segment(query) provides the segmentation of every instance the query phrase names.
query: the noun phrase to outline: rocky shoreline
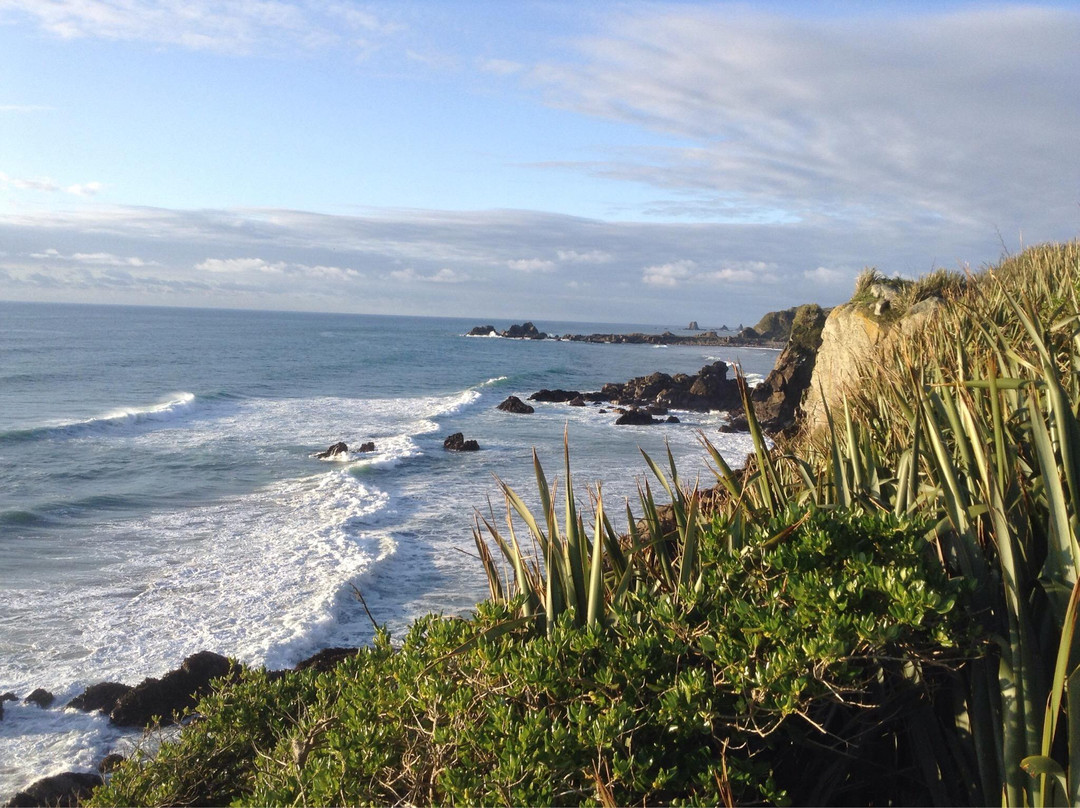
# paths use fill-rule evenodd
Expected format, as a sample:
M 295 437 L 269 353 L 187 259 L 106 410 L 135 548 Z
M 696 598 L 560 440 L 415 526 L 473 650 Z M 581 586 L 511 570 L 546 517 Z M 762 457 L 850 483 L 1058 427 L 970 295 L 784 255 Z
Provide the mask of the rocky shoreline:
M 514 324 L 500 332 L 492 324 L 473 327 L 465 336 L 472 337 L 582 342 L 600 344 L 686 345 L 709 347 L 717 346 L 740 347 L 755 347 L 782 349 L 786 343 L 786 336 L 774 333 L 760 333 L 754 328 L 744 328 L 734 333 L 721 334 L 716 330 L 709 330 L 691 334 L 676 334 L 668 330 L 660 334 L 634 332 L 630 333 L 606 333 L 555 335 L 540 331 L 533 323 L 528 321 L 522 324 Z

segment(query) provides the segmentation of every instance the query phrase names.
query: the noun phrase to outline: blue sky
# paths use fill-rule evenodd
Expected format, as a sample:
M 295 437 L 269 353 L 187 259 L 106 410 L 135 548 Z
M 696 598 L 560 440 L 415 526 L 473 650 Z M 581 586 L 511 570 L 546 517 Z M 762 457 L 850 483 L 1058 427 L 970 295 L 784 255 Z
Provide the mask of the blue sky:
M 1080 221 L 1080 11 L 1075 4 L 784 3 L 352 2 L 333 0 L 0 0 L 0 299 L 132 303 L 522 318 L 713 324 L 753 321 L 766 311 L 812 300 L 828 305 L 845 300 L 863 266 L 910 277 L 941 267 L 980 266 L 1028 243 L 1076 238 Z

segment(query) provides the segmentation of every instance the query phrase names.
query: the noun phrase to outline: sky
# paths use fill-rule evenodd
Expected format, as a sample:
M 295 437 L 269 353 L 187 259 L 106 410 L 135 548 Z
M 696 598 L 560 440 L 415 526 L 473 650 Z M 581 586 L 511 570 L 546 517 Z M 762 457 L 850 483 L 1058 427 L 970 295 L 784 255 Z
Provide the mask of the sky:
M 682 325 L 751 324 L 766 312 L 812 301 L 831 306 L 847 299 L 862 268 L 913 279 L 937 268 L 978 270 L 1032 244 L 1078 238 L 1080 222 L 1080 3 L 629 2 L 256 0 L 0 0 L 0 299 L 475 317 L 479 321 L 562 320 Z

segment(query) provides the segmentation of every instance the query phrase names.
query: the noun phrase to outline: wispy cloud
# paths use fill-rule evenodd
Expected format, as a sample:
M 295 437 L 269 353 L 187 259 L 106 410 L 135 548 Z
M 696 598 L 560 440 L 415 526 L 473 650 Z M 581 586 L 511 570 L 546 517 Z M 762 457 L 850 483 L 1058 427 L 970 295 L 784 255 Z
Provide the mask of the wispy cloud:
M 555 262 L 546 259 L 538 258 L 530 258 L 526 259 L 516 259 L 505 262 L 509 268 L 518 272 L 527 273 L 543 273 L 552 272 L 557 268 Z
M 317 0 L 125 0 L 118 2 L 98 0 L 0 0 L 0 21 L 29 18 L 50 34 L 67 39 L 92 38 L 146 42 L 232 54 L 246 54 L 317 50 L 330 46 L 371 48 L 371 43 L 365 37 L 390 35 L 401 28 L 398 24 L 381 18 L 374 12 L 352 3 Z
M 62 191 L 73 195 L 85 197 L 94 196 L 105 187 L 103 183 L 95 181 L 68 185 L 63 185 L 48 177 L 30 178 L 22 178 L 12 177 L 0 171 L 0 185 L 22 190 L 46 192 L 55 192 Z

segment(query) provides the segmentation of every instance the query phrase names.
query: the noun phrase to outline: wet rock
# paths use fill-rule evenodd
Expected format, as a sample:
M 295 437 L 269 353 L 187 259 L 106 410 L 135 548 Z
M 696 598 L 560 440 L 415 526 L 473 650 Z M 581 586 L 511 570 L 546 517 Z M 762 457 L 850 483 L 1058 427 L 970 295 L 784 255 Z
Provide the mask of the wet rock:
M 25 806 L 77 806 L 81 800 L 87 798 L 95 787 L 103 783 L 103 777 L 97 773 L 66 772 L 44 778 L 34 782 L 24 790 L 18 792 L 5 803 L 6 808 L 21 808 Z
M 479 448 L 477 441 L 473 439 L 466 440 L 461 432 L 449 436 L 444 441 L 444 449 L 452 451 L 477 451 Z
M 719 431 L 723 433 L 749 432 L 749 423 L 745 412 L 739 411 L 740 412 L 729 413 L 728 422 L 720 426 Z
M 324 649 L 300 662 L 293 669 L 299 671 L 312 669 L 318 672 L 326 672 L 336 667 L 339 663 L 360 653 L 360 648 L 333 647 Z
M 472 328 L 467 334 L 467 336 L 475 336 L 485 337 L 499 334 L 494 327 L 491 325 L 483 325 Z
M 315 455 L 316 458 L 321 459 L 326 459 L 338 456 L 339 455 L 348 453 L 348 445 L 344 442 L 338 442 L 333 444 L 326 450 Z
M 571 401 L 576 398 L 580 398 L 583 395 L 578 391 L 573 391 L 558 389 L 554 390 L 542 389 L 528 397 L 528 400 L 546 403 L 566 403 Z
M 583 397 L 579 395 L 567 402 L 569 406 L 578 407 L 583 407 L 587 405 Z
M 362 443 L 358 450 L 359 453 L 368 453 L 376 451 L 375 442 L 368 442 Z
M 526 322 L 520 325 L 512 325 L 506 330 L 501 333 L 503 337 L 515 339 L 545 339 L 547 334 L 538 330 L 532 322 Z
M 665 422 L 668 423 L 680 423 L 680 419 L 673 415 L 669 415 Z
M 660 372 L 632 379 L 624 383 L 606 383 L 599 392 L 586 394 L 586 399 L 642 408 L 654 407 L 664 411 L 669 408 L 697 411 L 707 411 L 715 409 L 729 409 L 737 405 L 740 399 L 736 381 L 728 376 L 728 365 L 721 361 L 703 367 L 696 376 L 680 373 L 673 375 Z
M 533 407 L 522 402 L 518 397 L 512 395 L 497 406 L 497 409 L 507 412 L 521 414 L 531 414 L 535 412 Z
M 126 684 L 111 682 L 102 682 L 89 687 L 81 694 L 70 701 L 66 706 L 86 712 L 102 711 L 108 713 L 112 711 L 121 697 L 125 695 L 134 688 Z
M 43 688 L 37 688 L 28 695 L 23 701 L 23 703 L 33 703 L 44 709 L 49 707 L 55 700 L 55 696 L 50 692 Z
M 211 681 L 229 674 L 233 664 L 225 657 L 209 651 L 204 651 L 188 657 L 179 668 L 168 673 L 160 679 L 148 678 L 120 698 L 110 714 L 110 720 L 118 726 L 149 727 L 160 721 L 163 725 L 172 723 L 174 714 L 194 707 L 198 699 L 209 692 Z
M 616 421 L 616 425 L 648 425 L 658 423 L 646 410 L 632 409 L 621 415 Z

